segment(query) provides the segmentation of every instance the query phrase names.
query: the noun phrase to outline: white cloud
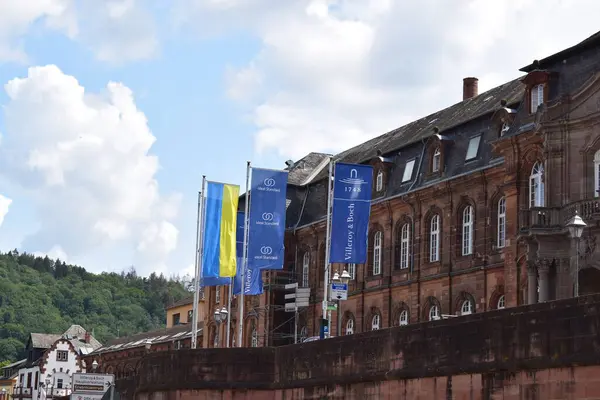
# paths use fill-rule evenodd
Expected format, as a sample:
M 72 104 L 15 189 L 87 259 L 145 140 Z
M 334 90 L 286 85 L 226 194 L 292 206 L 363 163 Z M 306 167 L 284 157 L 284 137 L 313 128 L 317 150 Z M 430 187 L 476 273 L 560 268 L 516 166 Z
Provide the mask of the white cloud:
M 480 92 L 521 75 L 518 69 L 532 61 L 570 46 L 595 32 L 600 3 L 593 0 L 547 0 L 541 8 L 538 1 L 491 2 L 487 0 L 424 0 L 417 2 L 386 0 L 307 0 L 299 1 L 259 0 L 180 0 L 173 13 L 176 22 L 203 34 L 245 29 L 260 39 L 263 48 L 247 66 L 227 71 L 228 93 L 235 100 L 254 98 L 251 110 L 257 130 L 255 144 L 258 151 L 276 151 L 283 157 L 299 157 L 310 151 L 338 151 L 462 100 L 462 78 L 473 75 L 480 78 Z
M 24 248 L 46 252 L 53 247 L 75 258 L 95 249 L 114 247 L 134 253 L 139 272 L 146 273 L 150 270 L 164 270 L 167 257 L 177 246 L 178 231 L 171 221 L 176 216 L 180 198 L 178 194 L 165 199 L 160 194 L 155 175 L 159 167 L 158 159 L 149 153 L 155 139 L 148 126 L 146 116 L 136 106 L 131 90 L 122 84 L 110 82 L 103 93 L 88 93 L 74 77 L 65 74 L 54 65 L 30 68 L 27 77 L 13 79 L 4 86 L 10 101 L 4 106 L 6 129 L 0 153 L 0 170 L 11 180 L 27 189 L 36 203 L 41 229 L 24 241 Z
M 34 23 L 42 21 L 47 29 L 57 30 L 91 49 L 98 59 L 112 63 L 117 63 L 150 58 L 156 54 L 158 45 L 153 17 L 139 0 L 8 0 L 0 2 L 0 61 L 28 62 L 23 42 L 26 35 Z
M 1 227 L 4 221 L 4 219 L 7 214 L 9 210 L 9 206 L 11 205 L 12 201 L 12 200 L 0 194 L 0 227 Z

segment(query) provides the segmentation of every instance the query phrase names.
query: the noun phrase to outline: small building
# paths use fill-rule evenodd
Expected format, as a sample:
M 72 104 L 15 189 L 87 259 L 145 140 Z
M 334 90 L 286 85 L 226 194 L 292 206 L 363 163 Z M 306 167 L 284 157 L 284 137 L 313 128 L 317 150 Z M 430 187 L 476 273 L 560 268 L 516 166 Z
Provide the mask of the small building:
M 167 329 L 182 324 L 191 324 L 193 315 L 193 296 L 191 296 L 175 302 L 166 308 L 167 318 L 166 324 Z M 201 289 L 198 307 L 198 321 L 203 321 L 205 316 L 205 301 L 203 289 L 202 287 Z
M 17 385 L 18 373 L 19 369 L 24 365 L 27 359 L 23 359 L 2 367 L 0 375 L 0 400 L 7 400 L 12 397 L 13 392 L 13 388 Z
M 82 327 L 78 325 L 73 325 L 61 335 L 57 334 L 31 333 L 26 347 L 27 357 L 18 370 L 17 381 L 12 394 L 13 399 L 38 399 L 40 391 L 43 387 L 47 396 L 52 398 L 69 396 L 71 392 L 71 377 L 73 373 L 84 372 L 86 368 L 83 356 L 93 352 L 97 348 L 101 347 L 101 343 Z

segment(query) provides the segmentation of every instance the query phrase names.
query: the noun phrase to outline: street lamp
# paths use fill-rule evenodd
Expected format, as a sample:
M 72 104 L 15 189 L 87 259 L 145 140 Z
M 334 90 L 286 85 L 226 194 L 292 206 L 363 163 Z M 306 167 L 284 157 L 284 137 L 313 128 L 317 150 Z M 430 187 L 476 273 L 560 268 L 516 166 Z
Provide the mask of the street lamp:
M 337 271 L 333 274 L 332 281 L 334 283 L 338 283 L 347 284 L 351 277 L 347 270 L 344 269 L 342 272 L 341 277 Z M 341 301 L 338 297 L 337 302 L 337 336 L 341 336 Z
M 1 398 L 2 400 L 6 400 L 6 396 L 7 390 L 4 388 L 2 388 L 1 393 Z
M 576 240 L 576 250 L 575 273 L 575 296 L 578 297 L 579 295 L 579 246 L 581 237 L 583 233 L 584 229 L 587 225 L 578 214 L 576 210 L 574 215 L 569 221 L 566 225 L 570 234 L 571 238 Z
M 224 307 L 219 310 L 218 308 L 217 308 L 214 313 L 214 319 L 217 326 L 215 339 L 216 343 L 216 347 L 220 346 L 219 345 L 219 330 L 221 323 L 222 323 L 226 322 L 228 317 L 228 313 L 227 309 Z
M 94 359 L 94 362 L 93 360 L 91 367 L 92 365 L 92 371 L 96 371 L 99 365 L 96 359 Z

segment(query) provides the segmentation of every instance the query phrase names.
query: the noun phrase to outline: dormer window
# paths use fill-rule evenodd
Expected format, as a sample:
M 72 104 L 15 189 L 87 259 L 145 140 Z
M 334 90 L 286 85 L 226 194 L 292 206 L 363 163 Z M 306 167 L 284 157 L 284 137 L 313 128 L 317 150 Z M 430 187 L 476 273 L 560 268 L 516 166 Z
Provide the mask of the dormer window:
M 530 98 L 531 102 L 530 106 L 531 112 L 532 114 L 536 112 L 538 108 L 544 101 L 544 84 L 539 84 L 532 87 L 530 93 Z
M 508 131 L 510 128 L 510 127 L 507 122 L 503 122 L 500 131 L 500 136 L 504 136 Z
M 481 139 L 481 135 L 476 136 L 470 139 L 466 155 L 465 161 L 469 161 L 475 159 L 477 156 Z
M 378 192 L 383 190 L 383 171 L 380 170 L 377 175 L 376 178 L 376 191 Z
M 412 159 L 406 163 L 402 180 L 402 183 L 410 181 L 412 179 L 413 171 L 415 163 L 415 159 Z
M 434 152 L 432 159 L 432 172 L 437 172 L 440 170 L 441 162 L 441 152 L 439 147 L 437 147 Z

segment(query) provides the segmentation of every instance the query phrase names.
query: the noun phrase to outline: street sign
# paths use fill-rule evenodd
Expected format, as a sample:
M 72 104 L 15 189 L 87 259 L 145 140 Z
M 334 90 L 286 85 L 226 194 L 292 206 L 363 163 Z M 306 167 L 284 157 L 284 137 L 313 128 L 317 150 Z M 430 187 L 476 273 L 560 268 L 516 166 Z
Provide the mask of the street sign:
M 294 283 L 290 284 L 286 284 L 285 288 L 289 290 L 292 289 L 295 291 L 292 293 L 285 294 L 285 300 L 291 300 L 291 302 L 285 302 L 285 312 L 296 312 L 298 308 L 303 307 L 308 307 L 309 303 L 310 293 L 310 288 L 298 288 L 298 283 Z
M 104 394 L 92 394 L 82 393 L 76 394 L 78 393 L 72 393 L 70 396 L 70 400 L 100 400 L 103 398 Z
M 347 300 L 348 283 L 331 283 L 331 285 L 330 296 L 331 300 Z
M 72 386 L 74 394 L 95 394 L 102 395 L 109 389 L 114 382 L 114 375 L 110 374 L 77 373 L 72 374 Z

